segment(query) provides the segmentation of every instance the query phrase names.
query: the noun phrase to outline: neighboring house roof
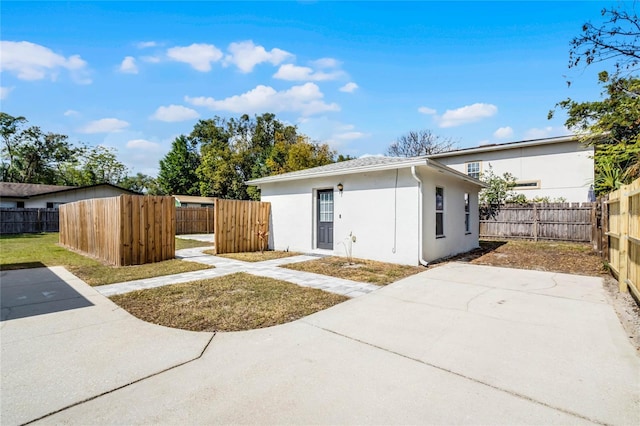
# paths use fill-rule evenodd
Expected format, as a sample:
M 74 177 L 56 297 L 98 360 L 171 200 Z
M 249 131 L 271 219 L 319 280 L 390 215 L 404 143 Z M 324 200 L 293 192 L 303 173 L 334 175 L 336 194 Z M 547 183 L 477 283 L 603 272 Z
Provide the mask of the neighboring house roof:
M 340 175 L 406 168 L 414 166 L 426 166 L 437 169 L 445 173 L 449 174 L 480 186 L 485 186 L 482 182 L 467 175 L 452 169 L 425 157 L 393 157 L 371 156 L 347 161 L 339 162 L 323 166 L 256 179 L 247 181 L 246 184 L 251 185 L 258 185 L 268 183 L 297 180 Z
M 574 135 L 567 135 L 569 136 L 564 136 L 540 139 L 520 141 L 498 144 L 483 145 L 478 147 L 467 148 L 428 155 L 427 158 L 440 158 L 471 154 L 512 149 L 553 144 L 569 142 L 576 142 L 580 140 L 580 136 Z
M 103 186 L 108 186 L 126 192 L 137 195 L 141 195 L 139 193 L 107 183 L 83 186 L 79 187 L 70 186 L 52 185 L 34 184 L 7 182 L 0 182 L 0 197 L 22 198 L 27 199 L 38 196 L 54 194 L 82 189 L 86 189 Z
M 188 196 L 190 195 L 171 195 L 176 199 L 183 204 L 192 204 L 190 203 L 199 204 L 214 204 L 215 197 Z

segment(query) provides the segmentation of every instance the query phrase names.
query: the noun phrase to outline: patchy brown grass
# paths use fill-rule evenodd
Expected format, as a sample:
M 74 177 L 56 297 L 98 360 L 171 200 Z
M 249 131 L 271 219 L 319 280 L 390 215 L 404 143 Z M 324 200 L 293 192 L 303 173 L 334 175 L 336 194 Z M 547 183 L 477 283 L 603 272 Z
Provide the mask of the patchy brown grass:
M 481 249 L 471 252 L 456 260 L 465 261 L 476 264 L 566 273 L 573 274 L 596 276 L 607 275 L 608 271 L 604 262 L 592 249 L 590 245 L 586 243 L 515 241 L 502 242 L 492 241 L 481 241 Z
M 209 247 L 215 245 L 212 243 L 195 240 L 185 239 L 176 237 L 175 242 L 175 250 L 178 250 L 190 248 Z
M 314 289 L 302 287 L 283 281 L 241 273 L 188 283 L 171 285 L 119 295 L 111 297 L 113 301 L 138 318 L 155 324 L 195 331 L 239 331 L 267 327 L 292 321 L 345 301 L 346 297 Z
M 251 262 L 258 262 L 289 257 L 300 255 L 301 254 L 296 252 L 274 251 L 255 252 L 235 253 L 222 254 L 216 255 L 214 250 L 208 250 L 203 252 L 205 253 L 232 259 L 240 261 Z
M 332 276 L 355 281 L 380 285 L 385 285 L 414 274 L 424 271 L 424 268 L 411 266 L 393 264 L 361 259 L 353 259 L 353 264 L 349 264 L 344 257 L 331 256 L 282 266 L 291 269 Z
M 163 276 L 212 268 L 212 266 L 175 259 L 142 265 L 137 265 L 118 267 L 103 265 L 102 264 L 82 266 L 65 266 L 68 270 L 88 284 L 92 286 L 96 286 L 135 280 Z

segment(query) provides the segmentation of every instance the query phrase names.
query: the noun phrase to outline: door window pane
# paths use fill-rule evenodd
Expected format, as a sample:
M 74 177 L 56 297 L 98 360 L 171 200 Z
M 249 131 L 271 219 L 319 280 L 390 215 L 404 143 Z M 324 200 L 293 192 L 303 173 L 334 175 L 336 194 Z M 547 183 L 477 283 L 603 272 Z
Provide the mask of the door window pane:
M 320 201 L 319 206 L 319 210 L 320 222 L 333 222 L 333 192 L 319 192 L 319 199 Z

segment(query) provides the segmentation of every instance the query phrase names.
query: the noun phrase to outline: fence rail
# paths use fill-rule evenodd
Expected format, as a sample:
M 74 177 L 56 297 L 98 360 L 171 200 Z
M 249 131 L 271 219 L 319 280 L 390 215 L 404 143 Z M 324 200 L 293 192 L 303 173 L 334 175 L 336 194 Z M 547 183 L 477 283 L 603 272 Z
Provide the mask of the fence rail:
M 2 208 L 0 211 L 0 234 L 40 233 L 41 232 L 58 232 L 59 228 L 59 218 L 58 209 L 32 208 Z
M 66 204 L 60 206 L 60 243 L 117 266 L 137 265 L 175 258 L 175 203 L 173 197 L 164 197 L 121 195 L 116 197 L 85 200 Z
M 214 233 L 214 208 L 188 207 L 176 207 L 176 235 L 191 234 Z
M 595 207 L 595 203 L 532 203 L 523 205 L 505 205 L 496 210 L 486 206 L 481 207 L 480 226 L 480 238 L 531 239 L 535 241 L 542 240 L 568 241 L 575 242 L 592 242 L 593 226 L 593 214 Z
M 632 183 L 610 193 L 602 203 L 605 211 L 601 217 L 609 219 L 603 225 L 604 234 L 607 238 L 608 246 L 604 248 L 610 266 L 619 282 L 620 291 L 625 292 L 631 290 L 640 300 L 640 178 Z
M 216 254 L 243 252 L 253 252 L 261 249 L 261 243 L 258 232 L 269 232 L 270 214 L 270 203 L 266 202 L 215 199 L 215 232 L 214 237 Z M 267 248 L 266 240 L 263 247 Z

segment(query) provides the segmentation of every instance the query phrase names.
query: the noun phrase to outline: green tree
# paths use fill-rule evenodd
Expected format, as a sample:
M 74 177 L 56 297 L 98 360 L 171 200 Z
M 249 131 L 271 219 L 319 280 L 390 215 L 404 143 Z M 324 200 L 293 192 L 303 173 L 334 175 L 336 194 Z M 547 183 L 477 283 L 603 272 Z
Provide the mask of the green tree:
M 197 170 L 198 177 L 200 181 L 200 193 L 204 195 L 236 199 L 259 199 L 259 191 L 254 187 L 247 187 L 244 182 L 251 179 L 327 164 L 334 161 L 335 153 L 329 149 L 328 145 L 311 142 L 304 136 L 297 133 L 296 127 L 288 125 L 276 119 L 274 114 L 267 113 L 252 118 L 247 115 L 237 118 L 225 119 L 218 117 L 197 122 L 188 138 L 200 146 L 201 162 Z
M 394 157 L 411 157 L 429 155 L 452 150 L 456 148 L 456 142 L 450 138 L 445 138 L 435 135 L 430 130 L 427 129 L 418 131 L 411 131 L 406 134 L 399 137 L 387 148 L 387 155 Z
M 200 193 L 198 176 L 196 172 L 200 164 L 200 156 L 197 149 L 197 142 L 182 135 L 173 140 L 171 149 L 159 163 L 159 172 L 157 180 L 158 192 L 165 194 L 186 195 L 199 195 Z
M 27 121 L 24 117 L 14 117 L 3 112 L 0 115 L 1 134 L 3 143 L 1 164 L 2 180 L 10 182 L 50 184 L 59 183 L 61 165 L 73 160 L 78 151 L 70 144 L 66 135 L 50 133 L 44 133 L 38 126 L 23 127 Z
M 565 124 L 570 130 L 583 135 L 584 143 L 594 147 L 595 182 L 594 187 L 597 194 L 607 193 L 623 184 L 640 177 L 640 94 L 640 79 L 633 77 L 612 77 L 606 72 L 600 72 L 599 81 L 604 87 L 602 100 L 589 102 L 577 102 L 569 98 L 560 102 L 556 106 L 566 111 L 568 117 Z M 553 116 L 554 111 L 550 111 L 549 118 Z
M 138 173 L 134 176 L 128 176 L 121 181 L 119 185 L 124 188 L 133 191 L 150 195 L 162 195 L 156 179 L 152 177 L 142 173 Z
M 479 200 L 481 204 L 499 206 L 511 201 L 518 196 L 512 191 L 516 183 L 516 179 L 512 174 L 507 172 L 500 176 L 495 173 L 491 165 L 490 164 L 486 172 L 481 173 L 480 180 L 488 186 L 479 193 Z

